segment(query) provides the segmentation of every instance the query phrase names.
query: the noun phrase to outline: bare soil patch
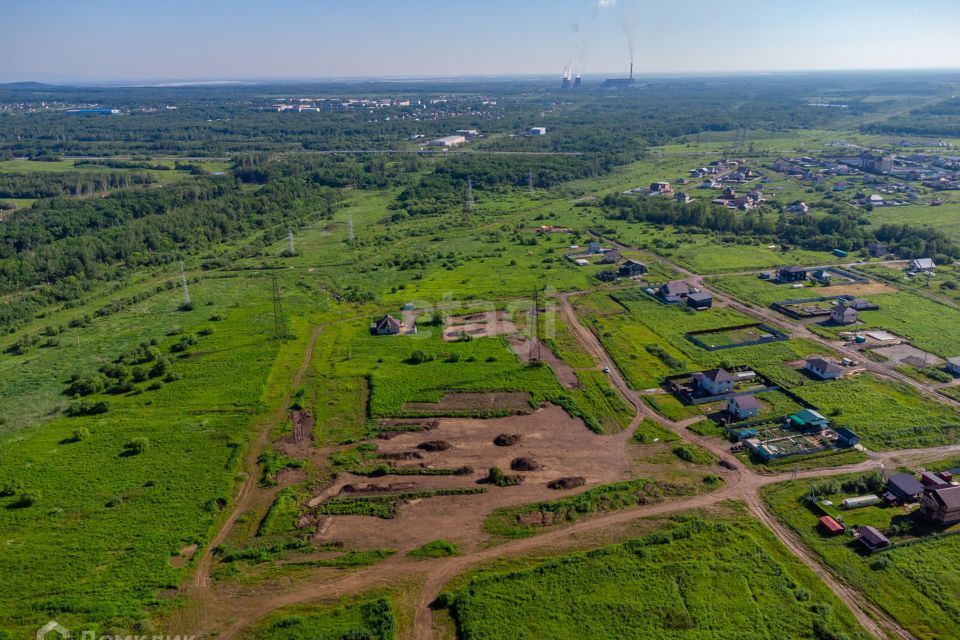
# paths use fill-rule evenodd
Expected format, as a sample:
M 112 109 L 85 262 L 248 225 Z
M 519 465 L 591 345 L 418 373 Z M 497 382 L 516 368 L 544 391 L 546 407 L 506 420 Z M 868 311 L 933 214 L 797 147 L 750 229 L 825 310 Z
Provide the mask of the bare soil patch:
M 829 292 L 829 295 L 851 295 L 857 297 L 867 297 L 871 295 L 875 295 L 896 292 L 896 289 L 888 285 L 877 282 L 870 282 L 868 283 L 855 283 L 831 286 L 823 290 Z
M 914 366 L 918 368 L 933 367 L 939 367 L 944 365 L 945 361 L 937 356 L 926 352 L 911 345 L 903 343 L 901 344 L 873 349 L 873 352 L 878 354 L 886 358 L 888 362 L 895 365 L 900 364 L 906 364 Z
M 531 413 L 532 409 L 530 405 L 531 395 L 526 392 L 481 392 L 477 393 L 454 392 L 446 394 L 438 403 L 406 403 L 403 411 L 433 415 L 486 414 L 496 414 L 500 413 L 521 414 Z
M 465 334 L 471 338 L 480 338 L 501 335 L 515 335 L 518 331 L 507 312 L 502 311 L 472 314 L 465 316 L 456 316 L 449 318 L 443 333 L 443 340 L 448 342 L 461 340 Z
M 342 540 L 350 548 L 388 548 L 400 551 L 410 550 L 436 539 L 448 540 L 467 550 L 480 548 L 487 536 L 482 530 L 483 519 L 495 509 L 557 498 L 556 493 L 547 486 L 558 478 L 582 480 L 577 486 L 589 487 L 633 478 L 635 453 L 627 443 L 628 433 L 622 436 L 600 436 L 590 432 L 580 420 L 571 417 L 559 407 L 549 405 L 530 414 L 491 419 L 446 418 L 440 420 L 440 426 L 430 434 L 431 438 L 451 443 L 452 447 L 444 451 L 424 452 L 420 463 L 430 468 L 472 468 L 474 473 L 461 476 L 386 476 L 375 478 L 359 478 L 343 472 L 338 481 L 351 484 L 350 491 L 389 492 L 477 487 L 492 466 L 507 470 L 515 458 L 531 458 L 540 466 L 537 471 L 523 471 L 524 483 L 506 488 L 486 484 L 487 492 L 474 495 L 440 496 L 411 502 L 400 507 L 397 517 L 387 522 L 379 518 L 363 516 L 333 516 L 320 540 Z M 403 433 L 378 444 L 383 455 L 413 451 L 424 439 L 423 433 Z M 512 447 L 500 447 L 493 443 L 498 434 L 521 435 Z
M 276 444 L 278 450 L 288 456 L 298 458 L 307 457 L 313 447 L 315 418 L 301 409 L 296 409 L 290 412 L 290 418 L 292 425 L 291 432 L 282 437 Z
M 580 388 L 581 384 L 573 368 L 564 361 L 556 356 L 547 346 L 542 344 L 537 338 L 528 338 L 510 337 L 509 341 L 514 352 L 522 362 L 529 362 L 539 357 L 541 361 L 547 363 L 553 370 L 561 384 L 566 388 Z
M 182 568 L 188 564 L 198 549 L 198 544 L 192 544 L 182 548 L 179 552 L 178 555 L 171 558 L 170 563 L 174 568 Z

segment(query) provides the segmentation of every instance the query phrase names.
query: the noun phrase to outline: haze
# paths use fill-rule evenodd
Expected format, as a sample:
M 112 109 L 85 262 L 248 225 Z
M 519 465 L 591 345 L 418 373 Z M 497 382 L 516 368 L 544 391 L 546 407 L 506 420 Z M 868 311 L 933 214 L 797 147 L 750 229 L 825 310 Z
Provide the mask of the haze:
M 8 0 L 4 3 L 5 41 L 0 63 L 0 81 L 40 80 L 49 81 L 272 79 L 558 74 L 566 67 L 587 76 L 626 71 L 630 61 L 629 40 L 633 35 L 637 73 L 650 73 L 911 68 L 954 68 L 960 66 L 960 44 L 954 33 L 960 22 L 960 5 L 949 0 L 926 0 L 910 3 L 881 0 L 814 0 L 798 3 L 751 0 L 718 4 L 710 0 L 425 0 L 287 1 L 266 3 L 249 0 L 170 1 L 161 3 L 139 1 L 103 0 L 95 3 L 60 0 Z

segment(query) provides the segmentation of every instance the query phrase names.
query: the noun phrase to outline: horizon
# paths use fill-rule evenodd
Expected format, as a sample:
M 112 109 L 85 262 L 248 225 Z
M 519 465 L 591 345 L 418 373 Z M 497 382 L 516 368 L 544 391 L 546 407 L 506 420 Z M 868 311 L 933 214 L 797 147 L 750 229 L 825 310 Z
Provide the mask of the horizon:
M 451 4 L 440 0 L 415 0 L 401 6 L 381 0 L 353 3 L 286 1 L 266 8 L 253 2 L 216 0 L 197 6 L 183 0 L 171 0 L 161 14 L 144 4 L 105 0 L 94 7 L 57 0 L 13 0 L 7 10 L 10 24 L 17 27 L 8 38 L 8 53 L 0 63 L 0 82 L 101 83 L 170 81 L 181 82 L 364 80 L 555 76 L 582 73 L 585 78 L 624 74 L 633 60 L 636 75 L 693 75 L 852 71 L 952 70 L 960 67 L 960 47 L 949 28 L 960 21 L 960 7 L 945 0 L 928 0 L 922 10 L 889 0 L 851 0 L 838 7 L 825 0 L 811 0 L 801 9 L 748 0 L 718 12 L 705 0 L 605 0 L 528 0 L 520 4 L 500 0 Z M 888 46 L 878 34 L 923 34 L 907 47 Z M 47 33 L 43 47 L 37 47 L 30 34 Z M 665 23 L 649 24 L 648 16 L 665 16 Z

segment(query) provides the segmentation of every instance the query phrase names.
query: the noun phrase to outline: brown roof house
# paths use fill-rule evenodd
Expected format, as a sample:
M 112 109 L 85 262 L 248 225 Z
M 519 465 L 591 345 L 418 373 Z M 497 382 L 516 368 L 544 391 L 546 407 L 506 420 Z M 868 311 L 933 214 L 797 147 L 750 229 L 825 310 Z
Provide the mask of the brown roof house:
M 699 388 L 710 395 L 720 395 L 732 392 L 734 386 L 735 380 L 734 376 L 724 369 L 720 368 L 693 374 L 692 378 Z
M 371 333 L 378 336 L 387 335 L 399 335 L 402 331 L 403 324 L 391 315 L 387 314 L 371 326 Z
M 830 380 L 838 378 L 843 375 L 843 369 L 838 365 L 818 357 L 806 359 L 804 369 L 822 380 Z
M 844 304 L 841 304 L 834 307 L 831 312 L 831 320 L 838 325 L 849 325 L 857 323 L 858 319 L 858 314 L 857 310 Z
M 740 420 L 758 416 L 760 406 L 758 400 L 752 395 L 740 395 L 728 399 L 726 406 L 726 411 L 733 416 Z
M 949 525 L 960 522 L 960 485 L 951 485 L 930 490 L 921 495 L 920 501 L 921 507 L 920 511 L 924 518 L 932 522 L 942 525 Z

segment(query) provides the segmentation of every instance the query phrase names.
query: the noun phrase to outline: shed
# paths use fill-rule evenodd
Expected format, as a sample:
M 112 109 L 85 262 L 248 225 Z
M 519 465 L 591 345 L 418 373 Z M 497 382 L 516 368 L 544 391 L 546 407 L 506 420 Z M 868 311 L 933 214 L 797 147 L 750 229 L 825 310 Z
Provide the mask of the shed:
M 828 535 L 838 535 L 844 533 L 844 526 L 831 516 L 826 515 L 819 518 L 820 525 Z
M 789 422 L 796 428 L 802 431 L 820 431 L 826 428 L 829 424 L 829 420 L 817 411 L 810 409 L 804 409 L 792 415 L 788 418 Z
M 687 298 L 687 305 L 692 308 L 703 310 L 710 309 L 713 303 L 713 299 L 711 295 L 703 292 L 696 292 L 688 294 Z
M 877 550 L 890 545 L 890 540 L 874 527 L 868 526 L 864 526 L 857 530 L 859 542 L 872 553 Z
M 836 431 L 838 437 L 837 444 L 841 447 L 854 447 L 860 443 L 860 436 L 847 427 L 842 427 Z

